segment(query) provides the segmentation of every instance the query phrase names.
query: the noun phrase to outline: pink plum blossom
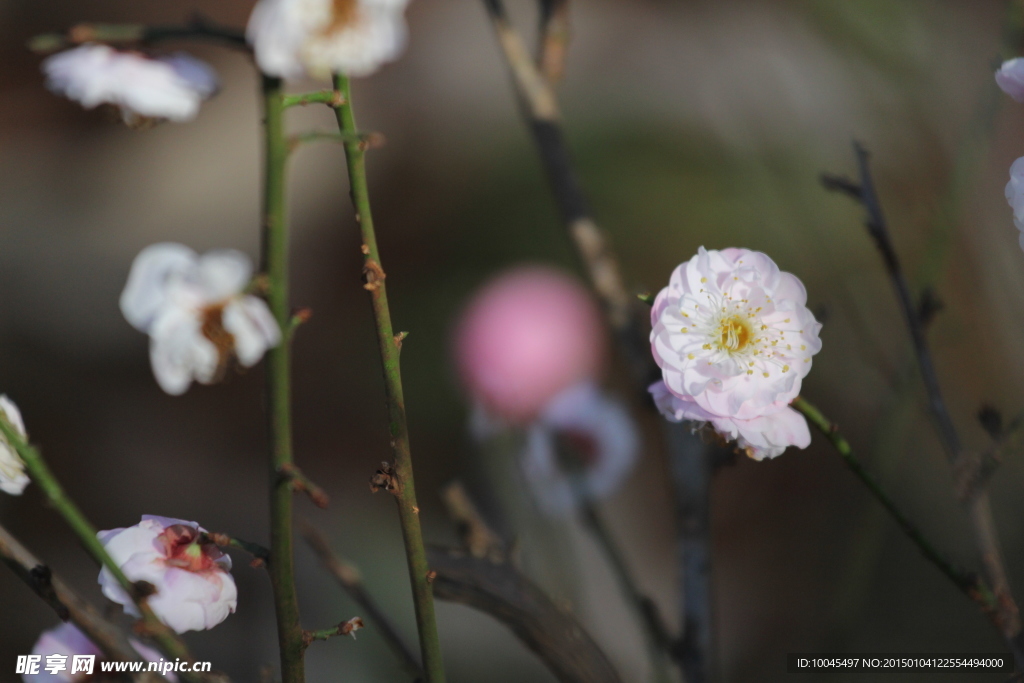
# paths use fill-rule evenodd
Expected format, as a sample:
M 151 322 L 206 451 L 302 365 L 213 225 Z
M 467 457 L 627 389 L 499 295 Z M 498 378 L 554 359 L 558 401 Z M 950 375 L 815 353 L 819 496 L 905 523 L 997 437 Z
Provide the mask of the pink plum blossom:
M 135 123 L 139 119 L 164 119 L 180 122 L 195 118 L 202 102 L 214 94 L 218 88 L 216 75 L 208 65 L 183 53 L 154 59 L 140 53 L 120 51 L 105 45 L 87 44 L 53 55 L 42 63 L 48 86 L 52 91 L 77 101 L 89 110 L 103 103 L 119 107 L 126 123 Z
M 995 78 L 997 84 L 1005 93 L 1018 102 L 1024 102 L 1024 58 L 1015 58 L 1003 62 L 1000 68 L 996 71 Z
M 599 373 L 605 353 L 605 331 L 595 304 L 586 290 L 572 278 L 550 268 L 533 266 L 517 268 L 501 275 L 484 287 L 469 304 L 456 331 L 455 346 L 461 377 L 470 394 L 492 415 L 514 422 L 527 422 L 536 417 L 558 393 Z
M 820 350 L 819 324 L 806 306 L 806 291 L 797 277 L 781 271 L 767 255 L 744 249 L 706 250 L 701 246 L 697 255 L 674 270 L 669 285 L 658 294 L 652 310 L 652 353 L 662 372 L 663 384 L 651 388 L 663 413 L 675 420 L 687 419 L 712 423 L 726 438 L 737 439 L 741 448 L 757 459 L 778 455 L 788 445 L 800 445 L 810 438 L 802 417 L 787 407 L 799 393 L 803 377 L 810 371 L 812 356 Z
M 91 674 L 80 670 L 75 672 L 73 657 L 78 656 L 93 656 L 98 661 L 104 658 L 104 653 L 76 626 L 71 622 L 61 624 L 42 633 L 33 648 L 32 654 L 43 656 L 39 674 L 23 674 L 22 678 L 25 683 L 83 683 L 94 678 L 100 667 L 94 662 Z M 131 645 L 146 662 L 159 662 L 162 658 L 160 653 L 132 639 L 128 639 Z M 45 668 L 47 656 L 66 656 L 66 668 L 55 673 L 48 672 Z M 177 678 L 172 672 L 164 675 L 171 683 L 176 683 Z
M 234 250 L 215 250 L 200 256 L 186 246 L 173 243 L 159 243 L 147 247 L 136 257 L 120 300 L 121 309 L 129 324 L 149 335 L 151 364 L 158 383 L 165 392 L 174 395 L 184 394 L 193 380 L 208 384 L 219 381 L 232 361 L 246 368 L 255 365 L 268 349 L 281 342 L 280 330 L 266 303 L 257 297 L 244 293 L 252 275 L 252 264 L 246 255 Z
M 0 435 L 0 491 L 13 495 L 20 495 L 27 486 L 30 480 L 25 471 L 24 464 L 16 450 L 1 433 Z M 23 438 L 28 438 L 20 411 L 16 405 L 5 395 L 0 395 L 0 411 L 10 424 Z
M 409 0 L 349 0 L 345 2 L 330 0 L 258 0 L 248 23 L 247 36 L 254 49 L 256 60 L 262 72 L 283 78 L 326 77 L 335 72 L 353 76 L 366 76 L 377 70 L 381 65 L 397 58 L 405 47 L 407 33 L 404 12 Z
M 234 580 L 230 573 L 231 561 L 216 545 L 204 539 L 205 530 L 194 522 L 156 516 L 144 515 L 140 523 L 131 527 L 99 532 L 98 537 L 112 558 L 131 581 L 147 581 L 158 591 L 148 598 L 148 604 L 162 621 L 178 633 L 214 628 L 236 610 L 237 592 Z M 105 596 L 124 607 L 126 613 L 139 616 L 133 602 L 107 568 L 100 572 L 99 581 Z
M 671 422 L 691 421 L 710 424 L 718 434 L 728 441 L 736 441 L 738 448 L 755 460 L 778 457 L 790 446 L 805 448 L 810 444 L 811 437 L 806 420 L 800 413 L 788 406 L 776 412 L 746 420 L 715 415 L 706 411 L 694 402 L 682 400 L 671 393 L 662 380 L 651 385 L 649 390 L 659 411 Z

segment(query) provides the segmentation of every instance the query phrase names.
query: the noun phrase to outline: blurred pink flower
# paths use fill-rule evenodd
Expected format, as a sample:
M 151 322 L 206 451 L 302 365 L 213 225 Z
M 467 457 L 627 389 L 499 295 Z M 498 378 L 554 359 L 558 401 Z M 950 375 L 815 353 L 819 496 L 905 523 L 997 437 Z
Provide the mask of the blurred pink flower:
M 148 581 L 158 592 L 148 598 L 149 605 L 162 621 L 177 632 L 210 629 L 223 621 L 237 607 L 237 588 L 230 573 L 231 561 L 213 542 L 203 542 L 201 534 L 205 532 L 197 523 L 172 518 L 144 515 L 140 523 L 131 527 L 99 532 L 98 537 L 112 558 L 131 581 Z M 99 581 L 105 596 L 124 607 L 126 613 L 138 616 L 136 606 L 107 568 L 100 572 Z
M 1024 102 L 1024 59 L 1020 58 L 1014 58 L 1004 62 L 995 74 L 995 80 L 998 85 L 1005 93 L 1018 102 Z
M 461 377 L 469 393 L 494 416 L 515 422 L 526 422 L 537 416 L 554 396 L 569 387 L 599 374 L 604 356 L 606 332 L 595 304 L 586 290 L 573 279 L 555 270 L 543 267 L 520 267 L 499 276 L 484 287 L 469 304 L 456 331 L 455 348 Z
M 616 490 L 633 468 L 639 447 L 639 438 L 631 417 L 620 403 L 605 395 L 589 380 L 562 391 L 544 409 L 536 421 L 529 426 L 521 460 L 524 476 L 541 509 L 552 515 L 563 515 L 577 508 L 581 498 L 598 499 L 606 497 Z M 567 447 L 568 453 L 560 452 L 560 446 Z
M 218 381 L 231 361 L 236 360 L 243 368 L 255 365 L 268 349 L 281 342 L 280 330 L 264 300 L 244 293 L 252 274 L 251 262 L 246 255 L 234 250 L 216 250 L 200 256 L 186 246 L 172 243 L 159 243 L 147 247 L 136 257 L 120 300 L 121 309 L 127 321 L 137 329 L 150 335 L 150 358 L 155 377 L 163 390 L 171 395 L 180 395 L 187 390 L 193 379 L 205 384 Z
M 20 495 L 31 481 L 26 473 L 23 462 L 15 449 L 1 433 L 0 435 L 0 491 L 13 495 Z M 5 395 L 0 395 L 0 411 L 14 429 L 23 437 L 28 438 L 20 411 L 16 405 Z
M 284 78 L 327 77 L 335 71 L 350 76 L 366 76 L 377 70 L 384 63 L 396 59 L 405 47 L 407 30 L 403 13 L 409 0 L 349 0 L 345 2 L 330 0 L 258 0 L 248 23 L 247 36 L 254 49 L 256 60 L 261 70 L 267 74 Z
M 96 662 L 104 658 L 103 652 L 83 633 L 72 623 L 68 622 L 43 632 L 32 650 L 32 654 L 41 655 L 43 659 L 38 674 L 26 674 L 22 676 L 24 683 L 83 683 L 88 680 L 93 680 L 100 667 L 94 664 L 92 675 L 83 671 L 73 672 L 73 659 L 75 655 L 96 656 Z M 162 660 L 162 654 L 132 639 L 128 639 L 131 645 L 146 662 L 156 662 Z M 53 655 L 66 657 L 66 669 L 52 674 L 45 670 L 46 658 Z M 171 683 L 175 683 L 178 679 L 172 672 L 164 675 Z
M 652 310 L 651 348 L 668 390 L 679 399 L 695 403 L 706 412 L 718 416 L 747 420 L 784 409 L 799 393 L 802 378 L 810 371 L 812 356 L 820 350 L 819 325 L 806 306 L 806 292 L 801 282 L 791 274 L 782 272 L 766 254 L 742 249 L 706 250 L 701 246 L 696 256 L 673 271 L 669 285 L 658 294 Z
M 649 390 L 659 411 L 671 422 L 693 421 L 710 424 L 723 439 L 737 442 L 738 447 L 754 460 L 773 458 L 783 453 L 790 446 L 805 448 L 810 444 L 811 437 L 805 417 L 789 406 L 775 412 L 746 420 L 715 415 L 706 411 L 694 402 L 682 400 L 670 392 L 662 380 L 651 385 Z
M 201 61 L 182 53 L 166 57 L 151 58 L 140 53 L 119 51 L 105 45 L 87 44 L 51 56 L 44 61 L 42 67 L 47 77 L 47 85 L 53 91 L 81 103 L 84 108 L 91 109 L 101 104 L 110 104 L 119 107 L 125 121 L 131 124 L 142 118 L 165 119 L 181 122 L 195 117 L 203 100 L 212 96 L 218 87 L 216 75 L 210 67 Z

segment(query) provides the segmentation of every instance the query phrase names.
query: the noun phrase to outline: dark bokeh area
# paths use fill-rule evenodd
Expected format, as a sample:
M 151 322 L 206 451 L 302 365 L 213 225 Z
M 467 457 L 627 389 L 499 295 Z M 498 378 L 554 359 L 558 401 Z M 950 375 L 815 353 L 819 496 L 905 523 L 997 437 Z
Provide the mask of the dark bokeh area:
M 864 230 L 859 206 L 820 187 L 821 171 L 853 174 L 852 138 L 872 149 L 880 196 L 913 287 L 933 286 L 944 305 L 929 332 L 954 420 L 973 451 L 990 445 L 974 414 L 986 403 L 1010 418 L 1024 409 L 1019 387 L 1024 368 L 1024 260 L 1003 191 L 1010 162 L 1024 152 L 1024 110 L 994 89 L 992 66 L 1012 49 L 1008 2 L 774 1 L 588 0 L 573 4 L 573 38 L 561 92 L 568 135 L 584 182 L 635 291 L 657 290 L 699 246 L 758 248 L 805 282 L 825 343 L 802 392 L 827 412 L 914 520 L 959 563 L 974 567 L 973 541 L 952 491 L 952 478 L 928 418 L 910 347 L 885 271 Z M 197 250 L 232 246 L 258 256 L 260 149 L 258 79 L 245 57 L 211 45 L 183 46 L 218 67 L 224 87 L 193 123 L 135 131 L 48 93 L 27 38 L 82 22 L 178 22 L 194 11 L 241 27 L 252 6 L 248 0 L 165 2 L 23 0 L 0 3 L 0 388 L 20 405 L 30 433 L 69 490 L 99 529 L 131 525 L 144 513 L 194 519 L 206 527 L 266 544 L 268 520 L 262 367 L 176 398 L 162 394 L 151 376 L 144 337 L 122 320 L 117 304 L 133 256 L 153 241 L 181 241 Z M 429 542 L 456 541 L 436 492 L 454 477 L 473 481 L 483 465 L 467 434 L 468 404 L 453 379 L 450 326 L 473 289 L 506 266 L 529 260 L 578 270 L 526 134 L 481 2 L 419 2 L 410 7 L 411 43 L 402 59 L 354 86 L 360 124 L 388 138 L 369 162 L 375 211 L 395 326 L 410 333 L 402 355 L 419 495 Z M 783 681 L 786 652 L 1001 652 L 1002 642 L 986 619 L 917 552 L 818 436 L 810 448 L 758 464 L 743 458 L 716 478 L 712 495 L 714 585 L 721 681 Z M 327 512 L 299 499 L 298 512 L 325 531 L 410 639 L 416 635 L 397 517 L 389 496 L 369 493 L 367 478 L 389 454 L 380 370 L 340 147 L 325 145 L 300 149 L 292 162 L 293 303 L 314 311 L 294 342 L 296 460 L 333 498 Z M 640 636 L 597 547 L 577 524 L 551 521 L 561 552 L 538 580 L 585 623 L 629 683 L 649 680 Z M 602 508 L 642 586 L 677 624 L 674 530 L 664 457 L 652 439 L 628 483 Z M 212 631 L 186 636 L 195 654 L 243 681 L 257 681 L 262 665 L 277 663 L 269 580 L 238 554 L 239 612 Z M 507 630 L 484 615 L 441 603 L 440 629 L 451 682 L 554 681 Z M 99 605 L 96 569 L 34 486 L 19 498 L 0 496 L 0 521 Z M 308 655 L 310 681 L 407 681 L 381 637 L 369 629 L 351 638 L 313 644 Z M 0 681 L 15 680 L 14 663 L 57 618 L 5 568 L 0 578 Z M 995 475 L 991 494 L 1012 582 L 1024 597 L 1024 464 L 1014 452 Z M 359 613 L 300 543 L 298 585 L 305 627 L 322 628 Z M 289 111 L 290 130 L 331 129 L 330 112 L 311 108 Z M 930 674 L 929 681 L 998 681 L 1000 674 Z M 534 2 L 511 2 L 515 17 L 532 33 Z M 641 409 L 637 417 L 652 436 L 659 424 Z M 862 674 L 834 674 L 818 681 L 861 680 Z

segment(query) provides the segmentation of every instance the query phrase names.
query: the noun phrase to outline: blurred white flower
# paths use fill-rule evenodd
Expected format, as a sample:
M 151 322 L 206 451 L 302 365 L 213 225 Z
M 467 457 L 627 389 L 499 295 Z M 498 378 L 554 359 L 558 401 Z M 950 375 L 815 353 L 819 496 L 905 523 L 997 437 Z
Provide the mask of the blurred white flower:
M 999 87 L 1008 95 L 1018 102 L 1024 102 L 1024 58 L 1015 58 L 1010 60 L 1005 61 L 996 72 L 995 79 Z
M 155 377 L 163 390 L 172 395 L 184 394 L 193 379 L 208 384 L 219 380 L 232 359 L 244 367 L 254 366 L 267 350 L 281 343 L 281 332 L 265 301 L 243 292 L 251 278 L 252 266 L 247 256 L 234 250 L 212 251 L 200 256 L 186 246 L 173 243 L 159 243 L 146 248 L 135 258 L 120 302 L 121 310 L 130 324 L 151 336 L 150 355 Z
M 679 399 L 692 402 L 711 415 L 747 420 L 782 410 L 798 395 L 803 377 L 810 371 L 812 356 L 820 350 L 819 325 L 806 306 L 806 291 L 797 277 L 781 271 L 767 255 L 745 249 L 707 250 L 701 247 L 695 257 L 673 270 L 669 285 L 657 296 L 652 311 L 651 347 L 668 390 Z
M 528 428 L 521 464 L 526 479 L 542 510 L 551 515 L 563 515 L 575 509 L 582 498 L 599 499 L 610 495 L 623 481 L 635 462 L 639 446 L 639 440 L 633 421 L 623 406 L 605 395 L 590 381 L 585 381 L 558 394 Z
M 296 78 L 304 76 L 325 77 L 336 72 L 351 76 L 366 76 L 377 70 L 382 64 L 398 57 L 406 42 L 406 27 L 404 13 L 408 0 L 258 0 L 248 23 L 247 36 L 254 49 L 257 63 L 262 71 L 270 75 L 285 78 Z
M 52 91 L 79 102 L 89 110 L 103 103 L 119 107 L 126 123 L 133 124 L 145 119 L 166 119 L 179 122 L 194 119 L 202 101 L 214 94 L 218 86 L 217 77 L 211 67 L 201 61 L 182 53 L 164 57 L 151 58 L 139 53 L 119 51 L 105 45 L 87 44 L 51 56 L 44 61 L 42 67 L 47 77 L 47 85 Z
M 30 480 L 25 471 L 24 465 L 17 452 L 4 436 L 0 433 L 0 491 L 13 495 L 19 495 L 24 491 Z M 0 395 L 0 411 L 15 430 L 23 437 L 28 438 L 20 411 L 16 405 L 5 395 Z
M 204 529 L 194 522 L 145 514 L 140 523 L 131 527 L 98 532 L 98 537 L 114 561 L 131 581 L 147 581 L 155 587 L 157 592 L 148 598 L 148 604 L 163 622 L 178 633 L 214 628 L 236 610 L 237 602 L 237 589 L 231 573 L 231 559 L 211 542 L 203 542 Z M 108 569 L 104 567 L 99 576 L 99 582 L 106 597 L 124 607 L 126 613 L 139 617 L 136 606 Z
M 1010 179 L 1005 188 L 1005 197 L 1013 210 L 1014 224 L 1022 233 L 1019 237 L 1019 244 L 1024 250 L 1024 157 L 1016 159 L 1010 168 Z
M 708 412 L 692 401 L 685 401 L 675 396 L 668 390 L 663 381 L 652 384 L 649 390 L 659 411 L 671 422 L 691 421 L 710 424 L 725 441 L 736 441 L 738 448 L 756 461 L 781 455 L 789 445 L 804 449 L 810 444 L 811 436 L 806 420 L 799 412 L 788 406 L 772 413 L 746 420 L 729 417 L 718 416 Z
M 43 632 L 35 644 L 31 654 L 42 656 L 44 665 L 47 657 L 56 655 L 66 657 L 66 669 L 52 675 L 41 666 L 39 674 L 25 674 L 21 677 L 25 683 L 83 683 L 88 680 L 96 680 L 100 667 L 94 664 L 91 672 L 78 671 L 73 673 L 73 657 L 78 656 L 93 656 L 98 660 L 104 659 L 104 654 L 93 642 L 72 623 L 68 622 Z M 130 645 L 148 662 L 156 662 L 162 660 L 162 654 L 130 638 Z M 172 683 L 176 683 L 177 678 L 172 672 L 163 675 Z

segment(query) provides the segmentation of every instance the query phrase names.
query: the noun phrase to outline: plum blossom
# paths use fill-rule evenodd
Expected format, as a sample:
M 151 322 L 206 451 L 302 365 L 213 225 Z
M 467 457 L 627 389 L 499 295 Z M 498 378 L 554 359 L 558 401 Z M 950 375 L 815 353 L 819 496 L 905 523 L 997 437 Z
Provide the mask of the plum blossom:
M 652 310 L 652 353 L 662 372 L 664 388 L 676 401 L 660 396 L 659 406 L 670 419 L 686 419 L 711 422 L 725 437 L 738 439 L 752 457 L 775 457 L 787 446 L 802 443 L 806 426 L 795 432 L 795 420 L 803 417 L 785 412 L 800 390 L 802 379 L 810 371 L 812 356 L 822 348 L 818 335 L 821 326 L 806 306 L 806 290 L 794 275 L 782 272 L 766 254 L 743 249 L 705 250 L 702 246 L 694 257 L 674 270 L 669 285 L 658 294 Z M 760 420 L 784 412 L 770 422 Z M 657 400 L 660 387 L 651 388 Z
M 1005 93 L 1018 102 L 1024 102 L 1024 58 L 1014 58 L 1004 62 L 995 74 L 995 80 L 998 85 Z
M 1005 197 L 1013 210 L 1014 224 L 1022 233 L 1019 237 L 1019 244 L 1024 250 L 1024 157 L 1016 159 L 1010 168 L 1010 179 L 1005 188 Z
M 662 380 L 651 385 L 649 390 L 659 411 L 671 422 L 691 421 L 710 424 L 718 434 L 728 441 L 737 441 L 737 447 L 754 460 L 773 458 L 782 454 L 789 445 L 804 449 L 810 444 L 811 436 L 807 423 L 802 415 L 790 407 L 762 416 L 745 420 L 715 415 L 706 411 L 694 402 L 682 400 L 671 393 Z
M 527 265 L 510 270 L 485 285 L 468 304 L 455 331 L 455 357 L 463 384 L 472 398 L 492 416 L 520 424 L 532 421 L 557 394 L 582 381 L 598 374 L 605 355 L 606 333 L 596 306 L 587 291 L 574 279 L 555 269 Z
M 97 660 L 104 660 L 104 654 L 76 625 L 68 622 L 43 632 L 35 644 L 31 654 L 43 656 L 39 674 L 22 674 L 23 683 L 81 683 L 94 679 L 100 668 L 94 661 L 92 671 L 74 669 L 74 656 L 93 656 Z M 162 658 L 160 653 L 130 638 L 129 643 L 146 662 L 159 662 Z M 66 668 L 55 673 L 50 673 L 44 669 L 48 656 L 65 656 Z M 172 683 L 176 683 L 177 677 L 171 672 L 164 676 Z
M 105 103 L 119 107 L 125 123 L 136 124 L 149 119 L 165 119 L 178 122 L 194 119 L 202 102 L 214 94 L 218 87 L 217 75 L 207 64 L 183 53 L 153 58 L 136 52 L 119 51 L 105 45 L 87 44 L 48 57 L 41 66 L 47 77 L 47 86 L 54 92 L 79 102 L 88 110 Z
M 233 250 L 212 251 L 200 256 L 188 247 L 172 243 L 159 243 L 146 248 L 135 258 L 120 303 L 121 309 L 129 324 L 150 336 L 150 357 L 155 377 L 163 390 L 171 395 L 180 395 L 186 391 L 193 379 L 207 385 L 218 381 L 233 360 L 243 367 L 254 366 L 268 350 L 281 342 L 281 332 L 265 301 L 243 292 L 252 275 L 251 263 L 246 255 Z
M 112 558 L 131 581 L 147 581 L 156 588 L 156 593 L 148 598 L 148 604 L 163 622 L 178 633 L 213 628 L 235 611 L 237 604 L 237 588 L 230 572 L 232 560 L 204 536 L 205 530 L 194 522 L 144 514 L 140 523 L 131 527 L 99 532 L 97 536 Z M 99 576 L 99 582 L 106 597 L 124 607 L 126 613 L 139 617 L 134 603 L 109 570 L 104 567 Z
M 0 435 L 0 491 L 13 495 L 20 495 L 27 486 L 30 480 L 25 471 L 24 464 L 16 450 L 1 433 Z M 13 428 L 23 437 L 27 439 L 27 434 L 20 411 L 16 405 L 5 395 L 0 395 L 0 411 Z
M 247 38 L 254 48 L 256 60 L 261 70 L 267 74 L 284 78 L 298 78 L 303 76 L 326 77 L 335 72 L 357 77 L 369 75 L 385 63 L 397 58 L 405 46 L 407 32 L 404 13 L 408 0 L 258 0 L 247 26 Z
M 540 416 L 528 429 L 521 463 L 524 475 L 542 510 L 551 515 L 562 515 L 574 510 L 583 499 L 596 500 L 611 495 L 626 478 L 635 463 L 639 447 L 639 438 L 633 422 L 625 408 L 617 401 L 603 394 L 593 382 L 585 381 L 562 392 L 549 403 Z

